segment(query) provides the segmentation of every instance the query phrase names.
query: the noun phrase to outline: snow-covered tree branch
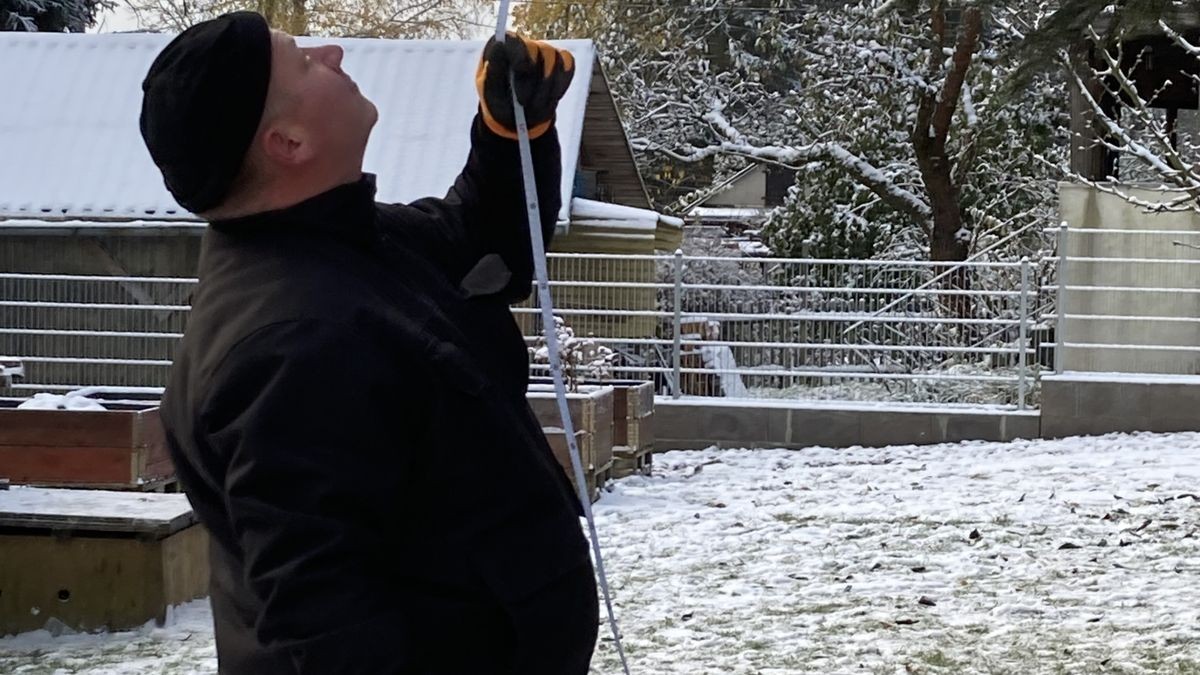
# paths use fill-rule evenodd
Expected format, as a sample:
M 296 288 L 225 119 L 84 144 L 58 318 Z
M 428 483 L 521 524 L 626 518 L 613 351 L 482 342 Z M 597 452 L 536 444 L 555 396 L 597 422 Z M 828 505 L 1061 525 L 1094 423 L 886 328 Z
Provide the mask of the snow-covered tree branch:
M 613 350 L 589 338 L 576 336 L 573 329 L 559 316 L 554 316 L 555 330 L 559 363 L 569 390 L 576 391 L 582 380 L 603 381 L 612 379 L 614 366 L 618 356 Z M 529 350 L 531 360 L 537 364 L 550 364 L 550 352 L 544 336 L 539 336 L 535 343 Z
M 1021 229 L 1040 219 L 1053 219 L 1056 171 L 1034 160 L 1038 156 L 1058 158 L 1066 149 L 1065 84 L 1058 75 L 1040 75 L 1014 93 L 1005 88 L 1019 64 L 1007 55 L 1051 10 L 1044 1 L 981 2 L 929 1 L 779 4 L 779 11 L 742 11 L 762 3 L 689 0 L 630 10 L 617 0 L 599 0 L 580 13 L 554 12 L 556 5 L 531 5 L 547 20 L 526 24 L 531 30 L 557 37 L 594 36 L 627 122 L 637 156 L 664 209 L 680 196 L 675 183 L 701 189 L 751 162 L 769 162 L 795 169 L 797 178 L 784 206 L 774 211 L 763 232 L 774 251 L 783 255 L 928 257 L 961 258 L 1007 235 L 979 227 L 985 217 Z M 1002 254 L 1018 258 L 1032 241 L 1023 239 Z
M 1192 79 L 1191 91 L 1196 92 L 1197 76 L 1182 72 L 1165 75 L 1164 83 L 1153 91 L 1146 91 L 1144 80 L 1141 87 L 1134 72 L 1147 66 L 1144 53 L 1128 54 L 1120 38 L 1109 43 L 1094 30 L 1088 32 L 1094 45 L 1094 62 L 1073 69 L 1074 84 L 1095 129 L 1095 139 L 1076 139 L 1115 156 L 1120 175 L 1107 175 L 1101 180 L 1069 170 L 1064 171 L 1068 178 L 1122 198 L 1152 212 L 1200 210 L 1200 139 L 1180 131 L 1177 108 L 1162 104 L 1160 97 L 1165 89 L 1181 78 Z M 1187 58 L 1194 59 L 1194 70 L 1200 73 L 1200 49 L 1160 19 L 1155 26 Z M 1161 190 L 1164 198 L 1152 202 L 1121 186 L 1132 183 Z M 1058 58 L 1065 63 L 1069 56 L 1064 53 Z

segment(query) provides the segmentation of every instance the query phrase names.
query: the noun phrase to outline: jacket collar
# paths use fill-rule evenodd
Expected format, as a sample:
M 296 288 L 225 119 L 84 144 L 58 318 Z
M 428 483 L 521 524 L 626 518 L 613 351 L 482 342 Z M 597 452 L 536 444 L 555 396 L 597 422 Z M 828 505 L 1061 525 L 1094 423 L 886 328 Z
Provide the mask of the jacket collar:
M 212 221 L 209 227 L 228 235 L 309 233 L 362 241 L 374 238 L 376 233 L 376 210 L 375 205 L 376 179 L 374 174 L 364 173 L 358 181 L 341 185 L 286 208 L 235 218 Z

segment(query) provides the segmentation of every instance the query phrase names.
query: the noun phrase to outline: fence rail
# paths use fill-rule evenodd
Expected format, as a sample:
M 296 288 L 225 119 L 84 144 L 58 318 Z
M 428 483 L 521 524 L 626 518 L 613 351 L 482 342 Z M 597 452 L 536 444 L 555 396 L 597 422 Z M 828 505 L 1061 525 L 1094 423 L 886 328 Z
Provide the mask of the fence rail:
M 1042 268 L 1028 261 L 951 263 L 903 261 L 552 254 L 549 263 L 557 314 L 584 340 L 573 368 L 578 376 L 597 372 L 588 361 L 606 349 L 613 351 L 607 374 L 653 380 L 661 393 L 682 396 L 781 397 L 916 402 L 973 402 L 1024 408 L 1037 403 L 1038 352 L 1048 330 L 1033 319 L 1044 315 Z M 186 323 L 194 279 L 18 274 L 0 274 L 0 354 L 23 361 L 27 376 L 1 393 L 11 396 L 89 386 L 162 387 Z M 530 347 L 538 347 L 542 327 L 534 300 L 512 309 Z M 531 371 L 543 375 L 548 366 L 531 361 Z

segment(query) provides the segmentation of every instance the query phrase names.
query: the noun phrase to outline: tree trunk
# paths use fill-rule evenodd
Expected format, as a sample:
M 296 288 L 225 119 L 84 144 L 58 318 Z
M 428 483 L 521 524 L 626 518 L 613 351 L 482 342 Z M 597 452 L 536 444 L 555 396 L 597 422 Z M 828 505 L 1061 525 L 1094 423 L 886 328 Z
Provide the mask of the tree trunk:
M 946 74 L 941 78 L 944 60 L 943 50 L 947 41 L 947 30 L 944 1 L 934 0 L 930 16 L 931 38 L 928 72 L 929 82 L 943 81 L 939 92 L 924 91 L 919 98 L 917 121 L 912 136 L 915 155 L 932 211 L 932 222 L 930 226 L 930 256 L 933 261 L 962 261 L 968 257 L 970 240 L 959 202 L 959 190 L 953 179 L 953 164 L 947 152 L 947 140 L 957 105 L 980 38 L 982 18 L 979 8 L 971 7 L 964 11 L 962 28 Z M 952 315 L 965 318 L 972 314 L 972 305 L 969 294 L 956 293 L 943 295 L 940 300 Z M 959 267 L 945 277 L 942 287 L 956 291 L 970 290 L 969 268 Z
M 933 213 L 930 235 L 930 258 L 934 261 L 964 261 L 969 255 L 969 239 L 963 226 L 963 219 L 958 200 L 958 190 L 951 180 L 951 163 L 943 156 L 919 156 L 918 161 Z M 972 314 L 972 305 L 969 294 L 948 294 L 941 297 L 942 304 L 954 316 L 965 318 Z M 945 277 L 942 286 L 957 291 L 969 290 L 972 286 L 968 267 L 959 267 Z M 934 271 L 941 274 L 946 268 L 938 268 Z
M 277 28 L 291 35 L 306 35 L 308 31 L 307 9 L 305 5 L 305 0 L 258 0 L 256 9 L 264 16 L 272 27 Z
M 929 170 L 921 170 L 933 211 L 933 219 L 930 240 L 930 258 L 934 261 L 961 261 L 967 259 L 969 252 L 969 237 L 963 226 L 963 220 L 958 201 L 958 189 L 951 183 L 948 163 L 935 160 Z
M 292 30 L 291 34 L 296 35 L 309 35 L 307 7 L 304 0 L 291 0 L 292 12 L 291 10 Z

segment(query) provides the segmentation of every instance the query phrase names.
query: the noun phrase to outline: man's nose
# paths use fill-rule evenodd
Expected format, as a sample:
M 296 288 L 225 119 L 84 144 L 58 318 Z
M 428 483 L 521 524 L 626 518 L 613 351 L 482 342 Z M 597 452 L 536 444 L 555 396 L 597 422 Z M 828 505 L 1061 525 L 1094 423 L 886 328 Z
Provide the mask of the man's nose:
M 343 49 L 337 45 L 325 45 L 319 48 L 318 55 L 322 62 L 331 68 L 340 69 L 340 67 L 344 53 Z

